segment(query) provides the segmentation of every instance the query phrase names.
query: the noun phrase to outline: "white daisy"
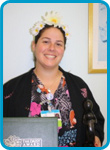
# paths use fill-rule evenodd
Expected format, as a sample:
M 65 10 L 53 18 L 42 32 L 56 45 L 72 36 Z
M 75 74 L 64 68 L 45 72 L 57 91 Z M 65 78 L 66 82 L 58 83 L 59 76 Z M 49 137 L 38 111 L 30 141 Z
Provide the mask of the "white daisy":
M 57 12 L 51 11 L 49 14 L 47 11 L 44 17 L 42 15 L 42 18 L 45 23 L 46 24 L 50 25 L 54 25 L 55 27 L 60 25 L 61 23 L 61 18 Z
M 36 26 L 34 26 L 34 27 L 30 29 L 30 33 L 34 36 L 36 36 L 39 32 L 39 28 Z
M 36 36 L 39 32 L 44 26 L 45 24 L 42 22 L 36 22 L 38 23 L 34 24 L 33 28 L 30 29 L 31 34 L 34 36 Z
M 37 28 L 42 29 L 44 26 L 45 25 L 44 22 L 37 22 L 35 25 Z

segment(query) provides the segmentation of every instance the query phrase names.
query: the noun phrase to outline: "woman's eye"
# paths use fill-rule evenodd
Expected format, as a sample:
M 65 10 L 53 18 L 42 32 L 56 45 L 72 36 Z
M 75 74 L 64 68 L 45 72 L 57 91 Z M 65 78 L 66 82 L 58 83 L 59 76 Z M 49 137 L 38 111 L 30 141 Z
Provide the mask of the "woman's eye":
M 49 43 L 49 41 L 43 41 L 43 43 Z
M 61 43 L 57 43 L 57 46 L 62 46 L 62 44 Z

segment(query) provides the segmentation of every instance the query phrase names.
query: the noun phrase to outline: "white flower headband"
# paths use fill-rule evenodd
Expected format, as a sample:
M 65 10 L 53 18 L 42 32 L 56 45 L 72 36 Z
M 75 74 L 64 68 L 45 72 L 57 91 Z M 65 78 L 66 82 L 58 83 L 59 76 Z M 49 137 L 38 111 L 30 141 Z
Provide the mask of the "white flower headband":
M 49 14 L 47 11 L 44 17 L 42 15 L 41 19 L 42 17 L 42 21 L 40 22 L 38 22 L 35 24 L 34 25 L 30 30 L 30 32 L 33 36 L 37 36 L 39 33 L 39 31 L 43 29 L 46 24 L 49 25 L 54 25 L 52 26 L 57 27 L 62 28 L 62 29 L 65 33 L 65 37 L 68 38 L 69 36 L 69 34 L 67 28 L 64 24 L 61 23 L 61 18 L 57 12 L 51 11 Z

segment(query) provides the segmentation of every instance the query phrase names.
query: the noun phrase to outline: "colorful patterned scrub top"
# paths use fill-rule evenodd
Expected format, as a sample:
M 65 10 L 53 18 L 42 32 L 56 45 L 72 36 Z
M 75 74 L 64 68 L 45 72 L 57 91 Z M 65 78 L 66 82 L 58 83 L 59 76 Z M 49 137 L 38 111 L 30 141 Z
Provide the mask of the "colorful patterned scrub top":
M 51 105 L 53 110 L 57 109 L 60 110 L 62 123 L 62 128 L 58 130 L 58 146 L 61 147 L 68 147 L 75 146 L 76 140 L 77 130 L 76 125 L 77 127 L 77 122 L 75 117 L 75 113 L 73 109 L 72 110 L 72 105 L 70 99 L 69 93 L 65 79 L 66 78 L 62 75 L 58 88 L 55 92 L 52 100 L 51 101 Z M 31 103 L 30 108 L 29 117 L 40 117 L 40 114 L 41 110 L 48 110 L 48 107 L 46 95 L 48 92 L 48 91 L 41 82 L 38 78 L 33 71 L 32 76 L 32 84 L 31 99 Z

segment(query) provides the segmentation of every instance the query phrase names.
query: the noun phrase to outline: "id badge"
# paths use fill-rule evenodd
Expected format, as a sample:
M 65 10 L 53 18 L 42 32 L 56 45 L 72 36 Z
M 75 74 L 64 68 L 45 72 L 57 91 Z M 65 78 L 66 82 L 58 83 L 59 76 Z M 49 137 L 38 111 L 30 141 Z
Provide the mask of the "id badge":
M 62 128 L 60 127 L 62 127 L 61 115 L 59 110 L 50 110 L 52 111 L 44 110 L 46 111 L 41 111 L 41 117 L 57 117 L 58 119 L 58 127 Z

